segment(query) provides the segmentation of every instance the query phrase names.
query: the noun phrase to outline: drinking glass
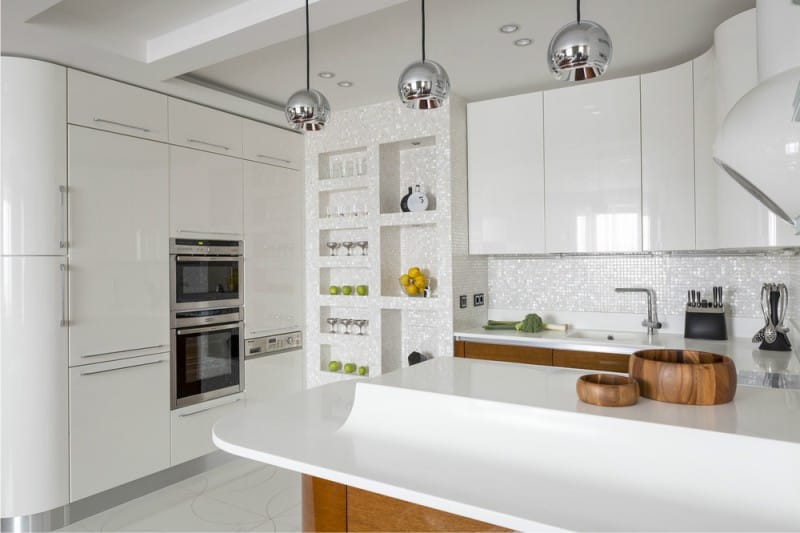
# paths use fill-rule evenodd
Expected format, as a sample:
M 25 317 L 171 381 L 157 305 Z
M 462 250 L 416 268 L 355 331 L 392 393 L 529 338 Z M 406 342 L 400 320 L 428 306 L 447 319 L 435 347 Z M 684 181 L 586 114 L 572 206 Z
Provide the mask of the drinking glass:
M 344 326 L 344 334 L 350 335 L 350 326 L 353 322 L 353 320 L 351 319 L 340 319 L 340 323 Z
M 361 248 L 361 255 L 366 257 L 367 253 L 368 245 L 368 241 L 358 241 L 357 240 L 356 245 Z
M 356 245 L 352 242 L 350 241 L 346 241 L 341 243 L 341 244 L 347 251 L 347 256 L 352 256 L 351 252 L 352 248 Z
M 328 323 L 330 327 L 330 332 L 328 332 L 332 334 L 336 333 L 336 326 L 340 319 L 331 317 L 332 318 L 327 318 L 326 321 Z
M 357 327 L 359 331 L 357 335 L 363 336 L 364 335 L 363 331 L 363 327 L 367 322 L 367 320 L 363 319 L 353 319 L 353 324 Z
M 335 257 L 336 253 L 336 249 L 337 249 L 342 245 L 338 242 L 336 242 L 330 241 L 326 243 L 326 245 L 330 250 L 330 255 Z
M 366 158 L 364 157 L 359 157 L 356 163 L 356 171 L 358 176 L 362 176 L 366 174 Z

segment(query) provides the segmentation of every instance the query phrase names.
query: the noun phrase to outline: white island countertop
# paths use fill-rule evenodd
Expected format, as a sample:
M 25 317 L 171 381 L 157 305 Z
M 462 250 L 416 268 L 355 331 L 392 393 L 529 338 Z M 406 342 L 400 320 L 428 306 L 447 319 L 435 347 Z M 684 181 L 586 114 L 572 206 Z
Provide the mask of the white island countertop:
M 439 358 L 372 379 L 330 384 L 267 403 L 248 405 L 243 411 L 223 417 L 213 428 L 214 444 L 229 453 L 513 529 L 620 530 L 794 530 L 800 522 L 800 390 L 740 388 L 733 403 L 704 407 L 677 405 L 641 399 L 635 407 L 601 408 L 578 401 L 574 381 L 587 371 L 453 358 Z

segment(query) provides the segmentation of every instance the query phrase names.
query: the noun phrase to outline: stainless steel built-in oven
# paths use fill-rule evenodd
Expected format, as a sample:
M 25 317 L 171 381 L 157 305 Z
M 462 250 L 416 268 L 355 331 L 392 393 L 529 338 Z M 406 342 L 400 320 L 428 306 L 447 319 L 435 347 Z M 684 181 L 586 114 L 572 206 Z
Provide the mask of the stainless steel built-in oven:
M 172 311 L 179 311 L 239 306 L 243 304 L 243 293 L 241 285 L 243 270 L 242 245 L 241 241 L 201 240 L 191 239 L 171 239 L 170 244 L 170 255 L 171 307 Z
M 218 309 L 205 309 L 173 313 L 172 328 L 172 409 L 178 408 L 242 391 L 244 383 L 244 336 L 242 310 L 238 307 Z

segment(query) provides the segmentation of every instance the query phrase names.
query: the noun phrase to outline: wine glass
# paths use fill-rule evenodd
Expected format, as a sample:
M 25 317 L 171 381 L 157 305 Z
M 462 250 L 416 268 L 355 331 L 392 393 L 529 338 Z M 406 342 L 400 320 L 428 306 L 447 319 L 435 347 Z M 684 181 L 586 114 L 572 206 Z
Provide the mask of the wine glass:
M 357 240 L 356 245 L 361 248 L 361 255 L 363 256 L 367 255 L 368 241 L 358 241 Z
M 353 319 L 353 324 L 357 327 L 359 331 L 357 335 L 363 336 L 364 335 L 363 331 L 363 327 L 367 322 L 367 320 L 363 319 Z
M 341 243 L 342 246 L 347 249 L 347 256 L 351 256 L 351 249 L 356 245 L 352 242 L 350 241 L 346 241 Z
M 336 242 L 330 241 L 326 243 L 326 245 L 330 250 L 330 255 L 335 257 L 336 253 L 336 249 L 337 249 L 342 245 L 338 242 Z
M 340 319 L 331 317 L 332 318 L 327 318 L 326 321 L 329 325 L 331 329 L 329 333 L 333 334 L 336 333 L 336 324 L 340 321 L 338 320 Z
M 351 319 L 340 319 L 340 323 L 344 326 L 344 334 L 350 335 L 350 326 L 353 322 L 353 320 Z

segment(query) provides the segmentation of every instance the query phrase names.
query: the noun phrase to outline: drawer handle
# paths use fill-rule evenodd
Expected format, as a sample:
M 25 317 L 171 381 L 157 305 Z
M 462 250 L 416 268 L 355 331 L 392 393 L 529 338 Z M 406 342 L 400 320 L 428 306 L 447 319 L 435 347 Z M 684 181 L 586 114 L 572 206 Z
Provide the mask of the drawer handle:
M 60 220 L 61 228 L 61 234 L 62 238 L 59 242 L 59 248 L 64 249 L 68 247 L 66 224 L 67 216 L 67 187 L 64 185 L 59 185 L 60 201 L 61 215 Z
M 196 230 L 178 229 L 177 231 L 180 233 L 195 233 L 193 234 L 201 233 L 207 235 L 216 235 L 233 236 L 237 236 L 241 235 L 236 233 L 230 232 L 220 232 L 216 231 Z
M 230 150 L 230 147 L 223 145 L 208 142 L 196 139 L 191 138 L 187 138 L 187 142 L 197 144 L 199 144 L 212 147 L 219 148 L 227 151 Z
M 287 164 L 291 164 L 291 160 L 289 160 L 277 157 L 261 154 L 257 154 L 257 157 L 282 162 Z
M 82 355 L 81 358 L 90 358 L 95 357 L 115 355 L 125 353 L 135 353 L 144 351 L 148 351 L 157 350 L 156 354 L 168 346 L 163 344 L 161 345 L 157 345 L 135 349 L 130 349 L 99 353 Z M 147 354 L 136 354 L 139 355 L 149 355 Z
M 147 366 L 160 364 L 166 361 L 164 360 L 159 360 L 150 362 L 137 364 L 101 370 L 86 372 L 81 372 L 81 376 L 86 376 L 99 374 L 121 370 L 127 369 Z
M 151 131 L 150 129 L 138 126 L 109 120 L 95 117 L 93 120 L 95 122 L 114 125 L 120 127 L 132 129 L 146 133 L 150 133 Z
M 213 409 L 221 407 L 235 403 L 241 400 L 241 398 L 237 398 L 233 400 L 233 401 L 202 409 L 188 413 L 177 415 L 182 418 L 185 417 L 189 417 L 197 414 L 209 411 Z
M 68 301 L 67 276 L 68 266 L 63 263 L 59 265 L 61 276 L 61 319 L 59 323 L 59 327 L 67 327 L 69 323 L 67 316 L 68 311 L 67 309 Z

